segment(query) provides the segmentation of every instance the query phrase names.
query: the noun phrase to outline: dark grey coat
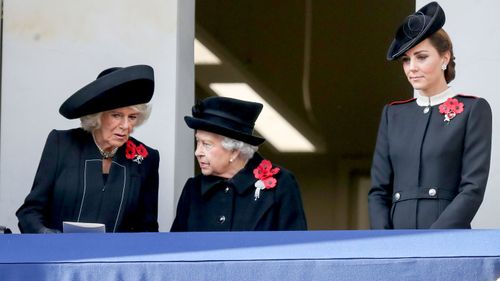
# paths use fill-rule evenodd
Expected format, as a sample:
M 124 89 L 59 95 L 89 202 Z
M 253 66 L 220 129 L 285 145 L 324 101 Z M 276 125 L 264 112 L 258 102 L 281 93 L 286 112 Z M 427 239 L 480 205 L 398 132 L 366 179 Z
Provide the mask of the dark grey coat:
M 199 175 L 187 180 L 178 203 L 177 212 L 171 231 L 240 231 L 263 230 L 306 230 L 306 221 L 298 185 L 292 173 L 280 167 L 280 172 L 274 176 L 277 180 L 277 185 L 271 189 L 262 190 L 258 199 L 254 198 L 256 179 L 253 175 L 253 171 L 263 159 L 257 152 L 243 169 L 236 174 L 232 179 L 228 180 L 219 177 Z
M 159 156 L 158 151 L 146 146 L 149 155 L 139 164 L 125 157 L 125 145 L 119 148 L 113 159 L 108 178 L 104 185 L 102 171 L 102 158 L 90 134 L 79 128 L 65 131 L 53 130 L 48 136 L 35 177 L 31 191 L 16 214 L 19 220 L 20 232 L 31 233 L 41 232 L 44 227 L 61 231 L 63 221 L 74 221 L 100 223 L 105 223 L 107 232 L 133 232 L 158 231 L 157 213 L 158 199 L 158 174 Z M 137 145 L 141 144 L 136 139 L 130 138 Z
M 489 171 L 491 150 L 492 118 L 490 106 L 485 99 L 458 95 L 454 97 L 464 104 L 464 110 L 448 123 L 444 121 L 444 116 L 439 112 L 438 105 L 431 107 L 430 113 L 424 114 L 422 108 L 416 104 L 415 100 L 385 106 L 381 119 L 371 172 L 372 186 L 368 196 L 371 227 L 375 229 L 398 229 L 402 228 L 415 229 L 440 228 L 468 228 L 483 199 Z

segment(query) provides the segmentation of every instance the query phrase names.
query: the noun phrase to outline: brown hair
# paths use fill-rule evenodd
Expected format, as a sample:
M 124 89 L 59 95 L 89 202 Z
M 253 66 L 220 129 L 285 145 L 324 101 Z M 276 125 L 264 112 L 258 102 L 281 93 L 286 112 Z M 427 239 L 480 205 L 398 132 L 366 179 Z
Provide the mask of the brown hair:
M 455 78 L 455 57 L 453 51 L 453 46 L 450 38 L 448 34 L 443 29 L 439 29 L 439 30 L 432 34 L 429 38 L 432 45 L 436 48 L 440 55 L 442 55 L 449 51 L 450 55 L 450 60 L 447 66 L 447 68 L 444 72 L 445 79 L 448 84 Z

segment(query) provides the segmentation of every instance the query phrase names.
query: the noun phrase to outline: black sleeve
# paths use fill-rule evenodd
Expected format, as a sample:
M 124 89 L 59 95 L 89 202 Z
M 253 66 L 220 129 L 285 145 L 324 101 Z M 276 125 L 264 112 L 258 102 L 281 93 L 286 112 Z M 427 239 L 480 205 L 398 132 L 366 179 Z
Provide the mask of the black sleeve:
M 386 105 L 383 110 L 378 132 L 377 140 L 371 169 L 371 176 L 372 186 L 368 195 L 369 210 L 370 224 L 372 229 L 391 229 L 393 228 L 390 216 L 390 212 L 392 204 L 393 182 L 393 169 L 389 153 L 388 128 L 388 105 Z
M 185 184 L 183 190 L 179 199 L 177 207 L 176 216 L 170 230 L 172 232 L 179 232 L 188 231 L 188 227 L 187 223 L 189 215 L 190 195 L 190 191 L 193 186 L 195 181 L 194 178 L 189 178 Z
M 467 228 L 470 224 L 483 200 L 489 172 L 491 153 L 492 127 L 492 117 L 491 108 L 485 99 L 479 99 L 473 106 L 470 113 L 465 135 L 463 153 L 461 178 L 458 195 L 452 201 L 441 214 L 439 218 L 431 225 L 431 228 Z
M 59 138 L 56 130 L 52 130 L 48 136 L 34 180 L 31 190 L 23 204 L 16 213 L 19 221 L 19 228 L 22 233 L 39 233 L 46 228 L 45 223 L 50 215 L 50 209 L 53 190 L 58 168 Z
M 284 170 L 283 175 L 280 179 L 280 183 L 277 190 L 279 198 L 279 219 L 278 230 L 307 230 L 307 226 L 305 214 L 301 198 L 299 186 L 294 176 L 291 172 L 285 171 Z

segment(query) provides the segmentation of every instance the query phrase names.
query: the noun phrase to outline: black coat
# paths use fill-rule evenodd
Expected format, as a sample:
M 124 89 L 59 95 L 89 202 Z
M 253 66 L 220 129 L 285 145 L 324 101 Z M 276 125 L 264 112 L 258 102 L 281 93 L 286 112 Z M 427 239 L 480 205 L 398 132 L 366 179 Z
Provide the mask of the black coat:
M 274 176 L 277 180 L 277 184 L 274 188 L 262 190 L 259 198 L 255 200 L 255 189 L 254 185 L 257 180 L 253 175 L 253 171 L 263 160 L 261 156 L 256 153 L 253 158 L 249 160 L 245 167 L 241 170 L 231 179 L 227 180 L 219 177 L 199 175 L 187 180 L 178 203 L 177 214 L 170 231 L 241 231 L 264 230 L 306 230 L 306 220 L 302 204 L 299 187 L 292 173 L 280 167 L 280 172 Z
M 101 223 L 106 224 L 106 232 L 129 232 L 158 231 L 157 215 L 158 195 L 158 174 L 159 156 L 158 151 L 146 146 L 149 155 L 139 164 L 125 157 L 125 145 L 119 148 L 113 159 L 108 177 L 105 185 L 102 172 L 102 158 L 94 142 L 91 134 L 81 129 L 74 129 L 65 131 L 53 130 L 48 136 L 35 177 L 31 191 L 23 204 L 16 213 L 19 220 L 19 227 L 22 233 L 38 233 L 45 227 L 62 231 L 62 221 L 73 221 Z M 130 138 L 137 145 L 141 144 L 136 139 Z
M 372 166 L 372 187 L 369 193 L 369 206 L 371 227 L 376 229 L 407 228 L 468 228 L 483 199 L 489 171 L 491 148 L 492 118 L 490 106 L 485 99 L 458 95 L 454 97 L 464 104 L 463 112 L 459 114 L 448 123 L 444 121 L 444 117 L 439 111 L 438 105 L 432 106 L 428 113 L 423 113 L 423 107 L 418 106 L 414 100 L 385 106 L 381 119 Z

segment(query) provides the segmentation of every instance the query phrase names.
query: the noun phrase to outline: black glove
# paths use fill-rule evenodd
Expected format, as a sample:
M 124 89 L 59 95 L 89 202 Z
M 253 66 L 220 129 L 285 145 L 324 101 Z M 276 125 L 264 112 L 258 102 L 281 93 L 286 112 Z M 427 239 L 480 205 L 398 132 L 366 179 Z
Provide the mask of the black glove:
M 10 234 L 12 233 L 10 229 L 4 226 L 0 226 L 0 234 Z
M 37 233 L 42 234 L 55 234 L 60 233 L 62 232 L 56 229 L 53 229 L 45 227 L 43 227 L 37 231 L 39 232 Z

